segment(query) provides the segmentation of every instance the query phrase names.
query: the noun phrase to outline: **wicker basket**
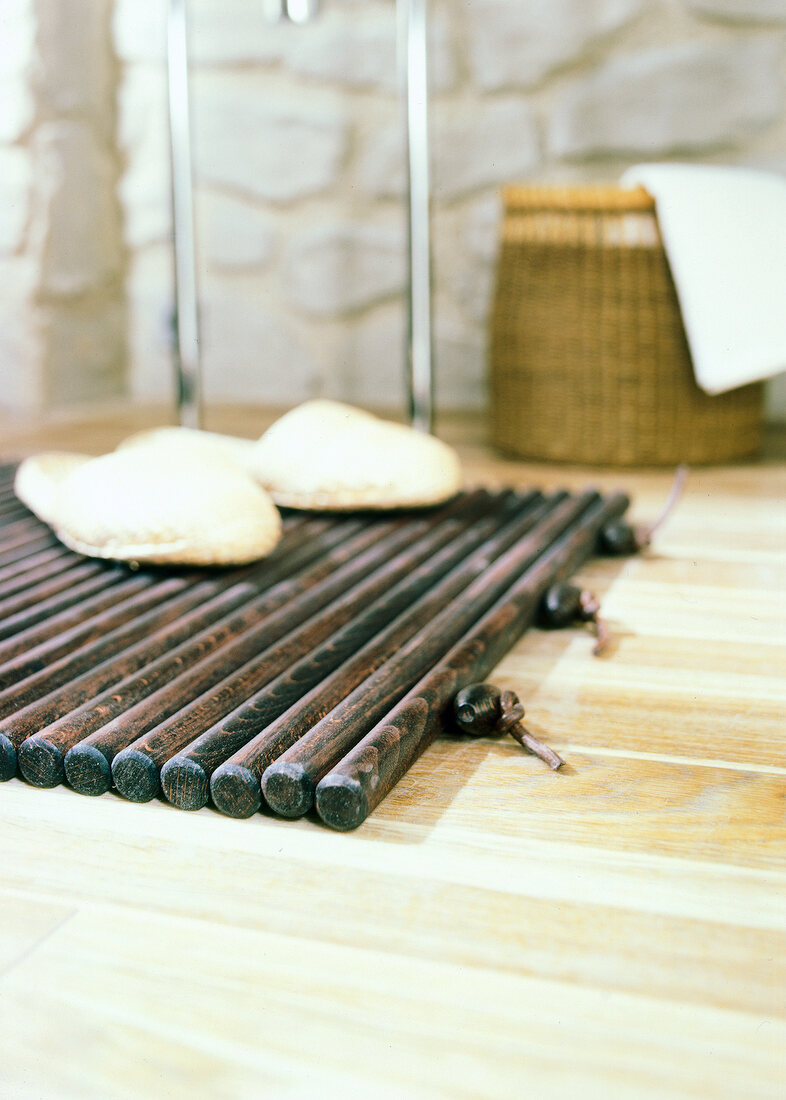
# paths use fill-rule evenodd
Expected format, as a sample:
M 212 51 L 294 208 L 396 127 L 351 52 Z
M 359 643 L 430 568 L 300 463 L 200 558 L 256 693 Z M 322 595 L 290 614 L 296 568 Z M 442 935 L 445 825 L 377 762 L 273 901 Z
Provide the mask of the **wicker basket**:
M 623 190 L 613 187 L 511 187 L 505 190 L 505 211 L 491 334 L 492 424 L 496 445 L 519 457 L 591 464 L 644 465 L 720 462 L 754 455 L 761 443 L 763 386 L 755 383 L 719 396 L 709 396 L 696 386 L 676 293 L 662 244 L 652 197 L 643 189 Z

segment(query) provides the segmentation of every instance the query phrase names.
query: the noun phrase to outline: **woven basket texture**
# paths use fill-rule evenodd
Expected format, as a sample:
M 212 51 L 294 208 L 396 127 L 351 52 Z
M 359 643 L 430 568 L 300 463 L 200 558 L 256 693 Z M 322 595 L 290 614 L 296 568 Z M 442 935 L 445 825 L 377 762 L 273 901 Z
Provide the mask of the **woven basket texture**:
M 717 463 L 754 455 L 761 445 L 763 385 L 755 383 L 718 396 L 707 396 L 696 384 L 675 288 L 662 244 L 652 197 L 642 188 L 624 190 L 614 187 L 540 187 L 507 187 L 490 343 L 491 402 L 493 439 L 503 451 L 528 459 L 625 466 Z

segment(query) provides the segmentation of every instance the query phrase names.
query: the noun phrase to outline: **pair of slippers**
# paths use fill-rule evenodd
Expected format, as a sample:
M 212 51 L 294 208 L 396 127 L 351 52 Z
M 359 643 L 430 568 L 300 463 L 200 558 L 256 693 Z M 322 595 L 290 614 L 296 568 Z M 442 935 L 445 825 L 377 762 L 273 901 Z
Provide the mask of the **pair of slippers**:
M 281 520 L 276 506 L 317 511 L 339 511 L 425 507 L 446 501 L 460 489 L 461 475 L 457 454 L 438 440 L 340 403 L 315 399 L 282 416 L 257 442 L 183 428 L 163 428 L 131 436 L 115 452 L 99 457 L 53 452 L 24 459 L 16 473 L 15 488 L 18 497 L 54 530 L 63 543 L 84 555 L 143 563 L 204 564 L 241 564 L 268 555 L 281 537 Z

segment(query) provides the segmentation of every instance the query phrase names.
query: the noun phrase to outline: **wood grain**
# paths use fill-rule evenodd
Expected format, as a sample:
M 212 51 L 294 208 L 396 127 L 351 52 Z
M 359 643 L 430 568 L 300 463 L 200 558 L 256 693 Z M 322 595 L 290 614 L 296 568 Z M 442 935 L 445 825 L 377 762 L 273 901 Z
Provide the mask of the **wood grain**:
M 492 545 L 485 540 L 494 537 L 494 523 L 488 519 L 474 525 L 462 538 L 467 550 L 473 550 L 486 543 L 482 553 L 458 562 L 436 587 L 406 611 L 391 621 L 383 631 L 361 648 L 332 674 L 308 691 L 299 691 L 298 696 L 282 713 L 277 704 L 291 697 L 292 680 L 296 682 L 297 667 L 290 670 L 262 695 L 253 696 L 217 725 L 216 732 L 246 738 L 242 748 L 233 753 L 212 776 L 210 786 L 213 805 L 231 816 L 246 817 L 258 810 L 262 802 L 260 781 L 265 768 L 323 718 L 355 688 L 380 668 L 413 635 L 423 629 L 466 588 L 474 577 L 485 572 Z M 329 639 L 326 645 L 329 651 L 335 639 Z M 442 555 L 453 553 L 449 547 Z M 400 584 L 407 586 L 408 578 Z
M 0 724 L 0 742 L 19 748 L 19 763 L 25 777 L 36 786 L 52 787 L 63 780 L 64 754 L 70 746 L 129 704 L 146 698 L 163 680 L 164 684 L 190 665 L 232 639 L 239 629 L 251 627 L 276 599 L 286 599 L 291 587 L 308 573 L 289 578 L 289 570 L 311 562 L 314 556 L 356 528 L 353 524 L 322 532 L 319 538 L 303 538 L 302 528 L 287 536 L 269 559 L 241 571 L 219 571 L 212 579 L 204 579 L 196 572 L 181 594 L 112 631 L 0 694 L 0 713 L 9 708 L 9 699 L 22 707 Z
M 591 555 L 607 522 L 617 520 L 629 505 L 626 494 L 613 494 L 595 504 L 577 517 L 576 522 L 535 560 L 530 560 L 504 592 L 495 594 L 493 605 L 433 666 L 421 673 L 409 692 L 386 713 L 383 708 L 375 714 L 373 728 L 320 780 L 315 801 L 321 819 L 333 827 L 345 830 L 358 827 L 441 732 L 449 729 L 448 716 L 457 693 L 468 685 L 486 680 L 500 660 L 515 644 L 535 619 L 543 596 L 552 585 L 567 577 Z
M 43 794 L 14 779 L 0 788 L 0 1090 L 17 1097 L 117 1098 L 165 1095 L 211 1098 L 313 1095 L 477 1099 L 540 1097 L 781 1100 L 786 1079 L 784 940 L 786 934 L 786 762 L 783 755 L 786 464 L 779 460 L 692 472 L 683 502 L 650 551 L 637 560 L 592 562 L 580 578 L 601 593 L 614 638 L 607 657 L 592 658 L 589 631 L 529 632 L 495 670 L 494 681 L 519 693 L 530 725 L 567 757 L 569 770 L 551 773 L 509 741 L 440 739 L 422 756 L 356 834 L 334 834 L 311 821 L 283 822 L 262 815 L 239 823 L 206 808 L 188 816 L 156 802 L 140 807 L 112 796 L 86 800 L 63 788 Z M 615 489 L 629 491 L 636 520 L 654 517 L 667 494 L 670 475 L 512 464 L 484 448 L 475 420 L 446 425 L 446 435 L 458 440 L 472 484 Z M 54 446 L 101 450 L 145 420 L 116 413 L 104 415 L 91 433 L 78 423 L 0 431 L 4 452 Z M 250 410 L 215 415 L 212 427 L 255 433 Z
M 322 692 L 333 674 L 342 682 L 337 696 L 342 699 L 358 681 L 347 675 L 346 662 L 367 661 L 368 646 L 378 645 L 380 636 L 398 616 L 413 609 L 426 620 L 422 606 L 440 592 L 440 583 L 446 574 L 461 563 L 483 540 L 484 535 L 503 525 L 506 504 L 516 502 L 519 508 L 531 507 L 540 498 L 535 494 L 499 500 L 491 517 L 476 509 L 462 516 L 464 523 L 445 521 L 426 540 L 422 539 L 387 564 L 380 585 L 372 578 L 358 589 L 359 600 L 355 616 L 342 624 L 343 616 L 338 608 L 330 612 L 330 633 L 323 642 L 284 670 L 222 720 L 212 726 L 174 756 L 162 768 L 161 783 L 164 796 L 180 809 L 196 810 L 208 803 L 211 776 L 217 767 L 245 745 L 266 726 L 303 700 L 311 690 Z
M 162 722 L 155 696 L 139 715 L 134 708 L 113 721 L 136 738 L 112 759 L 112 779 L 115 787 L 128 799 L 147 802 L 159 793 L 161 766 L 213 724 L 329 636 L 334 626 L 345 624 L 363 606 L 399 577 L 387 573 L 394 558 L 402 575 L 413 565 L 406 548 L 438 523 L 438 514 L 430 513 L 408 525 L 404 520 L 375 524 L 356 538 L 343 543 L 334 554 L 344 551 L 345 560 L 337 569 L 334 561 L 328 570 L 328 555 L 323 556 L 314 568 L 328 573 L 265 615 L 256 625 L 205 662 L 209 676 L 183 694 L 180 677 L 169 685 L 177 693 L 177 706 L 166 706 Z M 290 582 L 293 586 L 304 579 L 298 576 Z M 399 557 L 404 550 L 405 562 Z

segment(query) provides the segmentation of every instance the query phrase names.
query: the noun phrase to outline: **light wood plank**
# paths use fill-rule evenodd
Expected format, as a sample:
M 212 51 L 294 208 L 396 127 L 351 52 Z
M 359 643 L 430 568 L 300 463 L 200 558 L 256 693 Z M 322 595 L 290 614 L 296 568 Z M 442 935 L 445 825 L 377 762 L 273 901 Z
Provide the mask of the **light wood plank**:
M 786 557 L 786 432 L 771 435 L 771 456 L 757 463 L 692 471 L 682 503 L 647 552 L 631 560 L 595 559 L 578 578 L 600 594 L 614 636 L 607 655 L 595 660 L 588 629 L 528 633 L 493 673 L 494 681 L 519 692 L 529 722 L 569 758 L 569 768 L 552 774 L 510 740 L 441 738 L 363 827 L 354 834 L 335 835 L 314 822 L 228 821 L 209 809 L 187 816 L 163 804 L 129 805 L 112 795 L 90 801 L 63 789 L 43 793 L 14 780 L 0 788 L 0 1094 L 17 1098 L 255 1097 L 546 1097 L 771 1098 L 786 1089 L 786 944 Z M 513 462 L 487 449 L 481 418 L 444 417 L 439 430 L 460 445 L 469 483 L 618 488 L 631 492 L 636 522 L 656 516 L 670 488 L 670 471 L 597 471 Z M 53 421 L 0 422 L 0 456 L 55 447 L 102 453 L 132 431 L 171 418 L 171 411 L 114 406 Z M 211 409 L 208 427 L 254 437 L 274 418 L 276 410 Z
M 776 1097 L 786 1026 L 764 1013 L 739 1013 L 578 986 L 568 981 L 545 981 L 468 966 L 450 966 L 428 958 L 409 960 L 383 952 L 239 929 L 217 931 L 198 922 L 132 913 L 120 916 L 98 909 L 82 914 L 7 983 L 21 1008 L 10 1022 L 9 1078 L 59 1088 L 64 1078 L 75 1095 L 82 1081 L 103 1083 L 111 1096 L 136 1096 L 155 1086 L 155 1073 L 176 1071 L 194 1096 L 249 1096 L 273 1088 L 273 1095 L 306 1095 L 308 1087 L 327 1095 L 505 1097 L 524 1089 L 539 1096 L 608 1095 L 674 1096 Z M 60 980 L 54 985 L 47 980 L 54 967 Z M 150 974 L 155 975 L 155 996 L 151 996 Z M 31 999 L 30 988 L 44 995 Z
M 305 941 L 332 942 L 380 952 L 474 966 L 740 1010 L 784 1014 L 786 915 L 776 890 L 786 891 L 786 876 L 657 853 L 617 851 L 538 834 L 505 814 L 472 821 L 473 793 L 471 784 L 428 832 L 423 825 L 427 791 L 410 792 L 422 808 L 415 827 L 407 828 L 407 812 L 378 817 L 366 836 L 336 837 L 302 823 L 296 826 L 262 819 L 255 823 L 217 822 L 207 810 L 187 818 L 163 807 L 113 807 L 106 799 L 97 804 L 98 820 L 106 823 L 102 845 L 79 849 L 80 823 L 38 858 L 37 881 L 41 896 L 61 898 L 76 908 L 111 903 L 121 912 L 143 897 L 146 908 L 162 915 L 193 914 L 217 930 L 225 925 L 293 935 Z M 21 862 L 11 859 L 6 870 L 6 890 L 30 890 Z M 159 817 L 175 818 L 163 843 Z M 128 825 L 144 811 L 149 811 L 136 830 Z M 209 868 L 210 891 L 204 891 L 205 868 Z M 106 846 L 113 852 L 113 864 L 105 863 Z
M 555 774 L 527 754 L 511 739 L 475 741 L 442 740 L 436 743 L 380 809 L 380 815 L 393 824 L 413 803 L 418 806 L 419 820 L 436 825 L 448 811 L 466 827 L 523 838 L 663 856 L 782 871 L 786 865 L 786 833 L 783 829 L 783 801 L 786 770 L 773 774 L 657 760 L 610 756 L 555 742 L 569 764 Z
M 0 965 L 0 980 L 58 929 L 67 920 L 76 912 L 75 908 L 53 902 L 41 902 L 31 905 L 28 900 L 0 895 Z

